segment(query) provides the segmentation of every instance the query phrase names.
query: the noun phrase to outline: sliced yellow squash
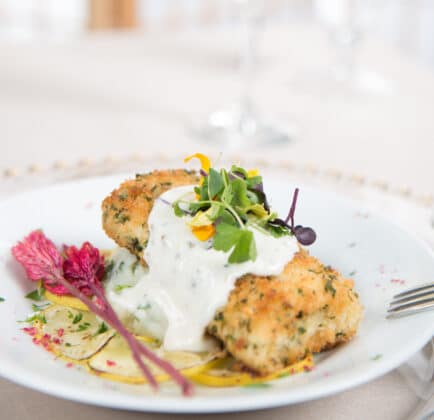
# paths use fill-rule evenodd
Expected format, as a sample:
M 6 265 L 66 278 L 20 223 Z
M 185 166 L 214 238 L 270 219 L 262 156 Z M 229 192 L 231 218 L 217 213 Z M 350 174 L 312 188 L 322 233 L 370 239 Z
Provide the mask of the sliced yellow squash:
M 83 311 L 87 311 L 89 310 L 87 306 L 80 300 L 79 299 L 69 295 L 61 295 L 63 296 L 56 295 L 46 290 L 45 293 L 45 298 L 49 301 L 57 305 L 60 305 L 66 307 L 78 309 Z
M 147 382 L 133 358 L 130 350 L 124 339 L 119 336 L 115 336 L 101 351 L 96 354 L 88 361 L 88 365 L 90 372 L 111 380 L 135 384 L 141 384 Z M 207 367 L 209 363 L 217 354 L 205 353 L 181 352 L 165 352 L 160 348 L 152 347 L 152 350 L 157 353 L 160 357 L 168 361 L 185 376 L 190 376 L 198 373 Z M 169 379 L 168 375 L 156 366 L 144 358 L 143 361 L 149 368 L 151 372 L 159 382 L 165 381 Z
M 294 374 L 310 370 L 314 367 L 313 357 L 310 355 L 298 362 L 267 376 L 260 377 L 244 372 L 239 372 L 232 370 L 236 360 L 231 357 L 227 357 L 223 359 L 212 362 L 208 365 L 208 368 L 190 376 L 190 379 L 199 384 L 210 387 L 225 387 L 242 386 L 262 383 Z
M 103 347 L 116 332 L 109 328 L 91 312 L 66 307 L 58 305 L 53 305 L 40 312 L 39 320 L 34 323 L 36 330 L 36 336 L 43 339 L 51 351 L 57 355 L 65 358 L 71 361 L 78 361 L 86 359 L 90 357 Z

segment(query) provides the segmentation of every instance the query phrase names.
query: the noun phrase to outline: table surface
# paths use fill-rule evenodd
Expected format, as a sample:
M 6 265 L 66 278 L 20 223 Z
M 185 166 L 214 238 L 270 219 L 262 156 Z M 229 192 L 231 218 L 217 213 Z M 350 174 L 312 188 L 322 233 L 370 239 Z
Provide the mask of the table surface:
M 59 44 L 0 44 L 0 55 L 6 65 L 0 66 L 0 142 L 3 152 L 0 156 L 0 170 L 23 177 L 37 170 L 48 171 L 57 160 L 58 166 L 120 158 L 205 151 L 214 156 L 228 152 L 228 147 L 196 141 L 189 133 L 189 124 L 211 110 L 236 100 L 239 84 L 236 68 L 238 50 L 234 32 L 184 32 L 176 35 L 158 34 L 111 35 L 89 36 Z M 434 74 L 387 46 L 369 39 L 363 43 L 357 56 L 360 68 L 377 72 L 387 80 L 391 91 L 378 95 L 342 96 L 307 84 L 304 76 L 321 70 L 330 62 L 330 50 L 323 34 L 311 26 L 295 25 L 289 28 L 275 28 L 265 31 L 261 40 L 262 52 L 253 93 L 258 107 L 264 113 L 295 124 L 298 130 L 294 142 L 284 146 L 261 148 L 246 144 L 243 150 L 230 152 L 275 162 L 286 161 L 312 168 L 328 169 L 402 188 L 407 187 L 427 198 L 434 193 L 434 117 Z M 414 409 L 418 400 L 398 372 L 394 371 L 375 381 L 329 398 L 265 412 L 233 414 L 234 418 L 366 419 L 368 414 L 370 419 L 403 419 Z M 0 401 L 3 418 L 31 420 L 56 418 L 60 412 L 63 418 L 99 419 L 170 418 L 163 415 L 128 413 L 86 406 L 60 400 L 0 380 Z

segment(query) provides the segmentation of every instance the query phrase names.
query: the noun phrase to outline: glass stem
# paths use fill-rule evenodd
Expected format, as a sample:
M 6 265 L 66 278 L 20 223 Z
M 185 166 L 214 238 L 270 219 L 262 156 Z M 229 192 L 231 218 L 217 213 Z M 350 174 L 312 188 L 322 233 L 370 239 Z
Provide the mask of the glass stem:
M 355 25 L 355 19 L 354 0 L 347 0 L 342 3 L 342 23 L 332 32 L 332 39 L 336 49 L 337 58 L 336 59 L 335 73 L 337 78 L 342 81 L 350 81 L 354 78 L 355 70 L 355 45 L 358 39 L 358 34 Z
M 252 106 L 252 90 L 254 82 L 254 67 L 257 60 L 257 41 L 259 21 L 261 14 L 261 8 L 262 0 L 242 0 L 240 6 L 240 12 L 242 36 L 242 42 L 240 56 L 240 75 L 241 79 L 240 100 L 240 106 L 243 112 L 250 113 Z
M 249 2 L 247 2 L 241 6 L 241 19 L 242 41 L 240 59 L 240 75 L 241 79 L 240 100 L 240 105 L 242 112 L 249 111 L 251 107 L 252 96 L 251 95 L 251 89 L 253 85 L 253 62 L 255 58 L 255 55 L 253 39 L 254 38 L 253 31 L 253 23 L 249 14 Z
M 336 37 L 337 57 L 336 67 L 335 69 L 337 78 L 344 81 L 351 80 L 353 79 L 355 71 L 355 46 L 356 36 L 353 28 L 345 28 L 340 30 L 340 34 Z

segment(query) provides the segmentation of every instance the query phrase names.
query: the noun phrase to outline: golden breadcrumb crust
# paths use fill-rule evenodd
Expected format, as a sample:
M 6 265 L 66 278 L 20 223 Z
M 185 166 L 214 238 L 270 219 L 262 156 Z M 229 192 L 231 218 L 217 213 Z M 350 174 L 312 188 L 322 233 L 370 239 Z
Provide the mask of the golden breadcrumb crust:
M 198 184 L 199 178 L 196 172 L 182 169 L 173 170 L 155 170 L 146 174 L 138 174 L 135 179 L 125 181 L 102 202 L 102 224 L 106 234 L 116 242 L 120 247 L 124 247 L 143 260 L 143 252 L 146 247 L 149 235 L 149 231 L 147 221 L 155 200 L 163 193 L 172 188 L 187 185 Z
M 363 310 L 357 295 L 353 290 L 353 281 L 345 278 L 332 268 L 326 267 L 304 250 L 300 250 L 280 275 L 267 277 L 251 275 L 246 275 L 239 279 L 229 297 L 227 305 L 216 313 L 214 320 L 208 325 L 208 332 L 221 340 L 228 351 L 247 367 L 261 374 L 268 374 L 280 369 L 304 357 L 309 352 L 313 353 L 332 348 L 351 339 L 356 334 Z

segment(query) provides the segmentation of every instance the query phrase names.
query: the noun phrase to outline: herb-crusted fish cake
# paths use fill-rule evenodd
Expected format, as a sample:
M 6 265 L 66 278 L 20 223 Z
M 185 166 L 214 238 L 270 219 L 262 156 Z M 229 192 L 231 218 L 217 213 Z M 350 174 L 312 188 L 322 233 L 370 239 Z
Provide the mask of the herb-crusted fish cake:
M 357 295 L 353 290 L 353 281 L 345 278 L 332 268 L 326 267 L 305 251 L 301 249 L 286 266 L 283 272 L 277 276 L 264 276 L 247 275 L 239 279 L 229 297 L 227 305 L 216 313 L 215 318 L 208 327 L 208 332 L 221 340 L 229 352 L 246 366 L 261 374 L 268 374 L 284 367 L 304 357 L 307 352 L 318 352 L 332 348 L 341 343 L 348 341 L 355 335 L 362 316 L 362 308 Z
M 168 190 L 180 186 L 187 185 L 198 184 L 199 179 L 195 171 L 190 171 L 182 169 L 177 169 L 173 170 L 155 170 L 146 174 L 138 174 L 135 179 L 125 181 L 104 200 L 102 204 L 102 221 L 103 227 L 107 235 L 115 241 L 119 246 L 127 248 L 131 252 L 140 258 L 143 258 L 143 252 L 146 247 L 149 235 L 149 231 L 147 221 L 155 200 L 162 194 Z

